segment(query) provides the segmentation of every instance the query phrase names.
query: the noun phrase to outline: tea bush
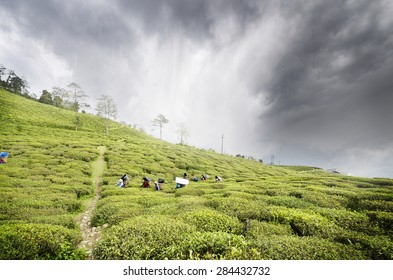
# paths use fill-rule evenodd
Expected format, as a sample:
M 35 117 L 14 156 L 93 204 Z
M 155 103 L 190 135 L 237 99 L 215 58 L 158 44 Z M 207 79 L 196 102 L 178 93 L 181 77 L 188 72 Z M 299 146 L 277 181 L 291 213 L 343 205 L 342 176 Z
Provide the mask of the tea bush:
M 81 240 L 77 231 L 71 230 L 60 226 L 37 224 L 12 224 L 10 225 L 0 225 L 0 259 L 6 259 L 11 260 L 15 259 L 20 260 L 47 259 L 59 260 L 72 259 L 85 259 L 85 253 L 76 247 Z
M 242 234 L 244 231 L 244 225 L 236 218 L 228 216 L 217 211 L 203 209 L 190 212 L 186 212 L 179 215 L 179 219 L 180 218 L 187 223 L 196 227 L 198 231 L 205 231 L 212 232 L 219 231 L 236 234 Z
M 178 259 L 201 260 L 228 260 L 245 259 L 250 258 L 251 252 L 247 254 L 247 243 L 243 237 L 236 235 L 223 232 L 197 232 L 187 233 L 182 240 L 182 242 L 180 242 L 174 246 L 174 251 L 178 251 Z
M 287 224 L 281 225 L 283 224 L 277 224 L 269 223 L 264 221 L 250 220 L 249 223 L 249 228 L 246 233 L 248 238 L 253 239 L 259 239 L 262 237 L 270 236 L 287 235 L 292 235 L 294 234 L 289 225 Z
M 252 243 L 251 247 L 257 251 L 261 259 L 282 260 L 326 260 L 363 259 L 367 258 L 365 254 L 352 245 L 346 245 L 338 244 L 334 242 L 316 237 L 306 237 L 284 236 L 270 236 L 265 238 L 259 239 Z
M 97 259 L 136 259 L 143 260 L 148 259 L 152 260 L 173 259 L 184 259 L 183 253 L 177 249 L 176 245 L 181 243 L 188 233 L 194 232 L 195 228 L 179 220 L 172 219 L 164 216 L 156 215 L 154 216 L 140 216 L 121 223 L 108 229 L 103 235 L 94 251 L 94 257 Z

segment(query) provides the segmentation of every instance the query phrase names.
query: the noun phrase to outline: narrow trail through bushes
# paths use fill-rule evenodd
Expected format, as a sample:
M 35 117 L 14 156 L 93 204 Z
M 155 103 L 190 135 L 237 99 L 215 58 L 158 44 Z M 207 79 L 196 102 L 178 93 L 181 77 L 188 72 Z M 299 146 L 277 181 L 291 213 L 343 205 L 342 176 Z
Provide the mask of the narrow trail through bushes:
M 91 227 L 91 220 L 96 204 L 100 197 L 102 186 L 101 188 L 102 180 L 102 175 L 106 167 L 106 163 L 104 159 L 104 155 L 107 147 L 103 146 L 98 147 L 100 153 L 97 160 L 93 162 L 92 167 L 93 171 L 92 176 L 93 182 L 96 186 L 96 192 L 95 197 L 91 200 L 89 205 L 86 210 L 82 215 L 80 221 L 80 228 L 83 239 L 79 245 L 82 249 L 86 250 L 88 255 L 88 259 L 93 259 L 93 250 L 95 243 L 99 240 L 101 231 L 101 227 Z

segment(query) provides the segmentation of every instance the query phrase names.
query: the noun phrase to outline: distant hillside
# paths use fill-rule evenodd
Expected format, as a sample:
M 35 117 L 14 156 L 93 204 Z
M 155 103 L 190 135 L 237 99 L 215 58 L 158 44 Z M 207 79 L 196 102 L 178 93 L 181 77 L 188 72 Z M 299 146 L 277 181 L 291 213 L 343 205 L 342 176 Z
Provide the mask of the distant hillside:
M 117 122 L 112 122 L 110 134 L 106 136 L 104 120 L 94 115 L 81 114 L 79 131 L 75 131 L 73 112 L 40 103 L 0 90 L 1 115 L 0 150 L 10 152 L 8 163 L 0 166 L 0 259 L 81 259 L 85 258 L 106 259 L 393 259 L 393 180 L 352 177 L 328 173 L 318 168 L 271 166 L 254 161 L 182 145 L 176 145 L 161 141 Z M 182 177 L 185 172 L 190 176 L 211 175 L 207 181 L 192 182 L 182 189 L 175 189 L 175 177 Z M 154 186 L 145 190 L 141 186 L 143 176 L 166 179 L 161 191 L 155 191 Z M 92 240 L 90 253 L 81 244 L 86 241 L 84 230 L 93 231 L 98 241 Z M 129 186 L 125 189 L 114 186 L 124 173 L 130 176 Z M 91 218 L 88 230 L 82 227 L 84 217 Z M 98 169 L 101 155 L 104 162 L 103 171 Z M 223 178 L 222 182 L 214 182 L 215 174 Z

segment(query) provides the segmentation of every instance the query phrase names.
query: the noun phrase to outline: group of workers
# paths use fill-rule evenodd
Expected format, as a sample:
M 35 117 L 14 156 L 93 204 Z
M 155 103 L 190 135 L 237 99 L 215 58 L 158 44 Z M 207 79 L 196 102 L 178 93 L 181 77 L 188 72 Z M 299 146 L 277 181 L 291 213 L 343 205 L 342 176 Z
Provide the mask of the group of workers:
M 160 178 L 159 177 L 157 181 L 152 180 L 152 179 L 147 177 L 143 177 L 142 189 L 143 188 L 150 188 L 150 182 L 153 182 L 156 190 L 158 191 L 162 189 L 162 185 L 164 184 L 165 180 Z M 176 188 L 180 188 L 186 186 L 189 182 L 187 173 L 184 173 L 183 178 L 176 178 Z M 116 185 L 117 186 L 122 188 L 126 188 L 128 186 L 129 182 L 129 178 L 127 174 L 124 174 L 119 180 Z M 8 159 L 8 155 L 10 155 L 6 152 L 0 152 L 0 164 L 6 164 Z M 192 176 L 191 180 L 195 182 L 197 182 L 201 180 L 204 181 L 208 179 L 210 175 L 204 174 L 200 178 L 195 176 Z M 222 181 L 221 177 L 217 176 L 215 176 L 215 181 L 218 182 Z
M 165 180 L 160 178 L 159 177 L 157 181 L 152 180 L 152 179 L 147 177 L 143 177 L 143 182 L 141 187 L 144 188 L 150 188 L 150 182 L 153 182 L 156 190 L 158 191 L 162 189 L 162 186 L 165 182 Z M 188 185 L 189 182 L 187 173 L 184 173 L 183 178 L 176 178 L 176 188 L 181 188 L 187 185 Z M 127 174 L 124 174 L 119 180 L 116 186 L 123 188 L 127 187 L 129 183 L 129 178 Z M 209 175 L 205 174 L 201 176 L 201 180 L 203 181 L 208 179 Z M 192 176 L 191 180 L 197 183 L 200 179 L 196 176 Z M 218 182 L 222 181 L 222 178 L 218 176 L 215 176 L 215 181 Z

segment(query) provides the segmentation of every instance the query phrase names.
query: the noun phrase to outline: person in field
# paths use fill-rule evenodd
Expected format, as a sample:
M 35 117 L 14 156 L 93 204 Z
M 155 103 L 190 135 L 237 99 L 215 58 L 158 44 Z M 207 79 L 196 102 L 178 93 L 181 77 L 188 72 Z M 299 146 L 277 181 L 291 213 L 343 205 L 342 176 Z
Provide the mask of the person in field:
M 155 186 L 156 191 L 160 191 L 160 186 L 158 182 L 153 181 L 153 182 Z
M 126 186 L 127 186 L 129 182 L 129 178 L 127 174 L 124 174 L 119 180 L 117 184 L 115 185 L 120 187 L 122 188 L 126 188 Z
M 162 190 L 162 187 L 165 181 L 164 179 L 160 178 L 158 178 L 158 186 L 159 190 Z
M 1 152 L 0 155 L 0 164 L 6 164 L 8 159 L 8 153 L 6 152 Z
M 215 181 L 217 182 L 221 182 L 222 180 L 222 178 L 218 176 L 215 176 Z
M 151 179 L 146 177 L 143 178 L 142 188 L 150 188 L 150 183 Z
M 191 181 L 198 182 L 200 181 L 199 177 L 195 176 L 192 176 Z

